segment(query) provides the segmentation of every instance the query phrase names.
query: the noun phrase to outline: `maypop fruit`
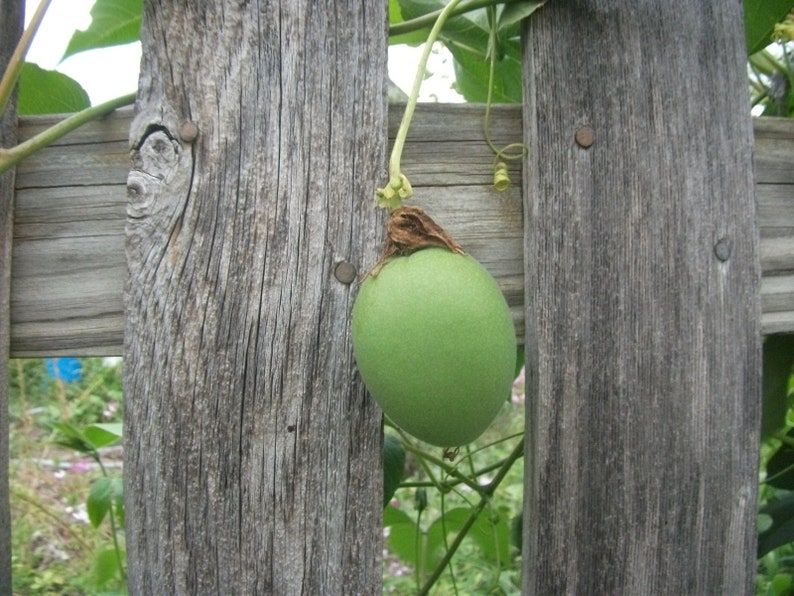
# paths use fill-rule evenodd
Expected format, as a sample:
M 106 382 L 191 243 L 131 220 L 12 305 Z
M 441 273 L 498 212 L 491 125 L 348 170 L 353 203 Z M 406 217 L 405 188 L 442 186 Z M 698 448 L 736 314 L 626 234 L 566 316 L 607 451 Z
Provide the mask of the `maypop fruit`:
M 388 259 L 376 274 L 368 276 L 362 284 L 352 312 L 352 336 L 355 359 L 366 387 L 388 417 L 399 427 L 421 440 L 442 447 L 456 447 L 473 441 L 489 426 L 510 394 L 515 371 L 516 351 L 515 330 L 507 304 L 496 282 L 479 262 L 470 256 L 438 247 L 433 247 Z

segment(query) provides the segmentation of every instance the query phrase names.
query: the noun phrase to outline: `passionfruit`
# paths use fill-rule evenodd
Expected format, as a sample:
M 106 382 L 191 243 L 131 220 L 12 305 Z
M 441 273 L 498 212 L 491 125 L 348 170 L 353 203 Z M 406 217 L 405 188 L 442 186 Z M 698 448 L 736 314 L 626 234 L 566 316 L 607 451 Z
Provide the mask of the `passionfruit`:
M 470 443 L 483 433 L 495 418 L 510 395 L 516 360 L 516 334 L 510 311 L 500 288 L 485 268 L 471 256 L 442 247 L 428 247 L 403 255 L 390 256 L 361 285 L 352 313 L 352 335 L 354 355 L 362 378 L 370 394 L 393 423 L 418 439 L 447 449 Z

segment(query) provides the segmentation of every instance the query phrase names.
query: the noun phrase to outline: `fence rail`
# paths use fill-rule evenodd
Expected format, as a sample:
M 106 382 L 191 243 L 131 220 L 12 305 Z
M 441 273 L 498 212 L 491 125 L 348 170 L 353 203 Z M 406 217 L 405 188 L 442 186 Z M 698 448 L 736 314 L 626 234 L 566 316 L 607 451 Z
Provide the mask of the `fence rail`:
M 132 109 L 124 109 L 73 132 L 17 167 L 11 291 L 11 355 L 18 357 L 61 355 L 121 355 L 123 351 L 123 290 L 126 277 L 124 238 L 127 175 L 129 170 L 128 134 Z M 416 203 L 426 208 L 469 252 L 480 260 L 498 280 L 510 304 L 519 333 L 523 333 L 523 241 L 520 161 L 509 164 L 514 183 L 506 192 L 496 192 L 491 185 L 493 156 L 482 138 L 483 106 L 467 104 L 425 104 L 417 111 L 402 164 L 416 191 Z M 756 118 L 754 163 L 761 238 L 763 333 L 794 332 L 794 120 Z M 522 141 L 521 106 L 496 106 L 491 113 L 491 133 L 497 145 Z M 19 135 L 23 141 L 52 124 L 56 116 L 20 118 Z M 395 134 L 402 109 L 394 109 L 390 116 L 390 135 Z

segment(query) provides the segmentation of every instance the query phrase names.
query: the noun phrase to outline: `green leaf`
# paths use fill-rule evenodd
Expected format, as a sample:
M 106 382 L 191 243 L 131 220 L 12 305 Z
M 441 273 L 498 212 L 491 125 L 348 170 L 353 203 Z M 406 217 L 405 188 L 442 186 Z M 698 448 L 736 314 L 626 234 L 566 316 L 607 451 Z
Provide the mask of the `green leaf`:
M 783 20 L 794 5 L 794 0 L 744 0 L 744 15 L 745 33 L 748 55 L 751 55 L 761 50 L 772 42 L 771 35 L 775 25 Z
M 789 381 L 794 363 L 794 335 L 780 334 L 766 337 L 763 344 L 763 381 L 762 398 L 763 402 L 762 421 L 762 436 L 767 436 L 782 428 L 785 422 L 786 414 L 789 407 Z
M 456 86 L 458 91 L 470 102 L 484 103 L 487 99 L 490 65 L 484 54 L 475 54 L 464 47 L 450 42 L 448 46 L 455 59 Z M 519 54 L 520 50 L 518 42 L 508 42 L 502 45 L 509 49 L 502 59 L 496 61 L 492 94 L 492 102 L 497 103 L 520 103 L 522 98 L 522 68 Z
M 794 490 L 794 448 L 787 443 L 783 443 L 767 462 L 765 483 L 776 488 L 787 490 Z M 794 428 L 786 434 L 789 438 L 794 438 Z
M 81 453 L 94 455 L 96 450 L 94 446 L 82 432 L 71 424 L 64 422 L 56 422 L 52 424 L 53 429 L 59 432 L 61 436 L 57 437 L 53 442 L 56 444 Z
M 85 437 L 98 449 L 111 444 L 119 440 L 122 436 L 122 423 L 98 423 L 87 426 L 84 432 Z
M 393 506 L 388 506 L 384 508 L 383 517 L 383 522 L 384 528 L 389 528 L 387 538 L 390 550 L 406 563 L 413 565 L 417 565 L 417 526 L 414 520 L 404 511 Z
M 95 528 L 99 526 L 110 511 L 112 506 L 114 509 L 114 514 L 118 514 L 119 518 L 119 527 L 123 527 L 123 481 L 121 477 L 113 476 L 102 476 L 92 483 L 86 503 L 87 513 L 90 521 Z
M 77 112 L 90 106 L 90 101 L 88 95 L 79 83 L 62 73 L 51 70 L 44 70 L 35 64 L 25 62 L 20 73 L 18 109 L 20 115 L 55 114 Z
M 478 9 L 449 19 L 440 36 L 441 41 L 446 45 L 454 57 L 457 89 L 469 102 L 485 102 L 487 98 L 490 67 L 488 56 L 490 31 L 486 10 Z M 497 48 L 497 60 L 495 69 L 492 101 L 500 103 L 520 102 L 522 95 L 522 74 L 520 41 L 517 36 L 519 13 L 509 14 L 505 21 L 506 29 L 500 32 Z M 446 3 L 442 0 L 400 0 L 400 8 L 405 18 L 414 18 L 442 8 Z
M 472 540 L 478 547 L 484 559 L 493 562 L 498 560 L 504 565 L 509 559 L 509 540 L 510 532 L 507 520 L 509 515 L 505 509 L 495 513 L 487 509 L 482 511 L 467 532 L 466 540 Z M 443 518 L 436 519 L 428 530 L 428 534 L 434 544 L 444 545 L 444 538 L 443 533 L 445 529 L 449 543 L 459 533 L 470 516 L 472 509 L 461 507 L 447 511 Z M 434 553 L 429 552 L 435 565 L 443 556 L 443 546 L 440 552 Z
M 140 34 L 143 0 L 96 0 L 91 12 L 92 21 L 88 29 L 84 31 L 75 31 L 64 53 L 63 59 L 80 52 L 95 49 L 130 43 L 140 39 Z
M 90 489 L 86 504 L 87 514 L 92 525 L 95 529 L 101 524 L 109 511 L 113 503 L 113 493 L 112 478 L 104 476 L 95 480 Z
M 498 26 L 500 30 L 506 29 L 519 24 L 521 20 L 528 17 L 539 8 L 545 4 L 547 0 L 522 0 L 505 5 L 499 17 Z
M 770 527 L 759 535 L 758 544 L 758 557 L 762 557 L 769 552 L 782 545 L 794 542 L 794 492 L 769 501 L 761 508 L 760 513 L 770 516 L 773 520 Z
M 427 27 L 422 29 L 399 35 L 393 35 L 389 36 L 389 45 L 405 44 L 413 46 L 421 45 L 427 38 L 431 28 Z M 389 0 L 389 25 L 395 25 L 404 22 L 399 0 Z
M 404 449 L 400 440 L 396 437 L 387 433 L 384 437 L 383 452 L 383 468 L 384 476 L 383 499 L 383 506 L 386 507 L 397 489 L 404 475 L 405 463 L 406 458 Z
M 102 588 L 111 581 L 122 577 L 122 571 L 119 567 L 119 561 L 115 549 L 102 549 L 97 553 L 95 569 L 97 587 Z M 124 554 L 122 550 L 122 563 L 124 559 Z
M 514 380 L 518 378 L 525 364 L 525 350 L 523 345 L 518 345 L 517 347 L 516 362 L 515 367 Z

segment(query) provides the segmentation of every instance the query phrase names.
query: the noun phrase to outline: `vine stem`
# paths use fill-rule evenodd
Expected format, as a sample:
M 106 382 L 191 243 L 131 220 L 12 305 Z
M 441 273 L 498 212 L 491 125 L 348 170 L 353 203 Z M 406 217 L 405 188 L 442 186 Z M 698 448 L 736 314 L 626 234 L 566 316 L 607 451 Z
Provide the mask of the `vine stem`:
M 422 16 L 389 26 L 389 36 L 392 37 L 420 30 L 427 27 L 431 26 L 435 20 L 439 17 L 443 9 L 441 9 Z M 480 8 L 502 4 L 509 4 L 518 0 L 469 0 L 461 3 L 457 8 L 453 10 L 449 16 L 457 16 Z
M 0 82 L 0 115 L 4 112 L 8 101 L 11 96 L 14 87 L 20 75 L 25 56 L 35 34 L 39 27 L 50 4 L 51 0 L 42 0 L 36 10 L 28 26 L 23 32 L 11 57 Z
M 447 19 L 461 0 L 451 0 L 438 15 L 425 43 L 417 69 L 413 84 L 402 120 L 396 136 L 391 156 L 389 173 L 392 179 L 400 176 L 401 157 L 407 135 L 416 107 L 421 86 L 425 76 L 428 60 L 434 43 Z
M 427 580 L 419 592 L 419 596 L 424 596 L 428 594 L 433 585 L 441 575 L 468 532 L 488 503 L 495 490 L 501 483 L 514 463 L 523 455 L 524 447 L 524 439 L 522 438 L 507 458 L 492 481 L 483 488 L 480 500 L 471 512 L 442 559 Z
M 468 478 L 454 467 L 447 464 L 442 460 L 426 452 L 415 446 L 407 440 L 406 436 L 402 434 L 405 450 L 417 456 L 421 464 L 430 478 L 434 486 L 441 492 L 445 492 L 445 487 L 452 487 L 445 483 L 444 486 L 437 480 L 427 466 L 427 461 L 441 468 L 445 473 L 454 478 L 459 483 L 463 483 L 477 493 L 482 494 L 483 488 L 475 482 Z
M 0 174 L 7 170 L 34 153 L 49 145 L 59 138 L 88 122 L 107 114 L 120 107 L 134 103 L 137 93 L 131 93 L 85 109 L 72 115 L 24 142 L 10 149 L 0 149 Z
M 417 69 L 412 88 L 407 101 L 405 110 L 393 146 L 389 163 L 389 182 L 387 187 L 376 191 L 380 204 L 394 208 L 399 207 L 404 199 L 408 199 L 412 194 L 411 185 L 401 171 L 401 156 L 418 100 L 419 92 L 426 73 L 427 64 L 433 45 L 446 21 L 461 0 L 451 0 L 438 15 L 425 43 Z

